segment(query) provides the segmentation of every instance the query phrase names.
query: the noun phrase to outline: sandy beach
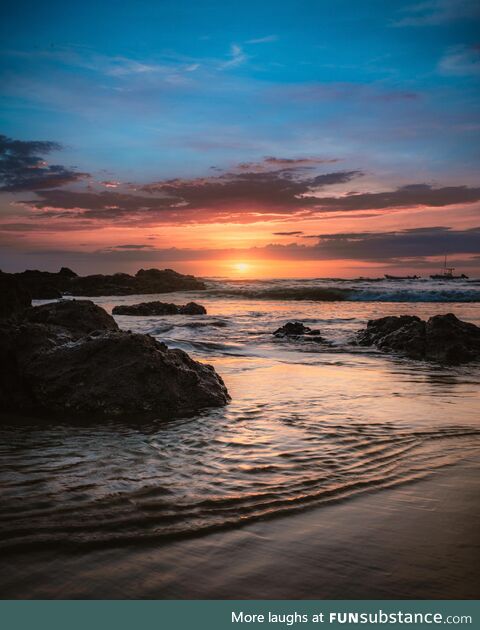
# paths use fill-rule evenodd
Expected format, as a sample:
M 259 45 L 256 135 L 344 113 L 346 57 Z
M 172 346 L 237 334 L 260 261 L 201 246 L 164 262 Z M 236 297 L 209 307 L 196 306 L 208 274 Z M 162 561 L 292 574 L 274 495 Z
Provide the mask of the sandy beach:
M 206 599 L 295 598 L 305 599 L 386 598 L 466 599 L 479 597 L 478 565 L 480 560 L 480 536 L 478 531 L 480 478 L 478 461 L 470 458 L 457 465 L 443 469 L 425 480 L 359 496 L 355 498 L 290 516 L 256 523 L 246 527 L 173 543 L 132 548 L 123 548 L 64 555 L 60 552 L 33 552 L 4 558 L 0 584 L 2 598 L 91 598 Z

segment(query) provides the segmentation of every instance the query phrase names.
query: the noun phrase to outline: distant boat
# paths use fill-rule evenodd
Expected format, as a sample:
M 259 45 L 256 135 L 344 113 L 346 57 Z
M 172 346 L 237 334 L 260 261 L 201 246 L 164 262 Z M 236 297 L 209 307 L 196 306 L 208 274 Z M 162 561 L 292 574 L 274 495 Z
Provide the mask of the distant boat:
M 468 276 L 464 274 L 458 275 L 453 274 L 455 268 L 451 267 L 447 267 L 447 256 L 445 256 L 444 265 L 442 271 L 443 273 L 430 275 L 430 279 L 441 280 L 451 280 L 464 279 L 468 279 Z
M 390 280 L 413 280 L 420 279 L 420 276 L 415 275 L 411 276 L 412 275 L 404 276 L 397 276 L 386 274 L 385 275 L 385 279 Z

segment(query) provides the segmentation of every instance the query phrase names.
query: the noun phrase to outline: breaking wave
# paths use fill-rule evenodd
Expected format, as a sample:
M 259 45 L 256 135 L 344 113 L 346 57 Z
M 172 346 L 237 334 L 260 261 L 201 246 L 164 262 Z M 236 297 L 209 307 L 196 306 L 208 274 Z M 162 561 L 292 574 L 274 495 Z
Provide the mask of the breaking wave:
M 430 289 L 426 288 L 418 289 L 391 289 L 387 287 L 363 288 L 317 287 L 279 287 L 275 288 L 242 289 L 244 288 L 212 289 L 209 293 L 216 296 L 231 297 L 236 297 L 248 299 L 282 300 L 331 302 L 340 301 L 381 302 L 404 302 L 473 303 L 480 302 L 480 291 L 476 289 Z

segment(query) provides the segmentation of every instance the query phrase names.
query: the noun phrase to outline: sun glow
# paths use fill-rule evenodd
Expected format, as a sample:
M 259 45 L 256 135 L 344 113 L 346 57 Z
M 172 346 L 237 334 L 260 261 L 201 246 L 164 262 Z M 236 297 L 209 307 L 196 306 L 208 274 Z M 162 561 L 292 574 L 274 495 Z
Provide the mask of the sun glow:
M 232 265 L 233 270 L 237 273 L 242 274 L 248 273 L 252 268 L 251 264 L 244 262 L 237 262 Z

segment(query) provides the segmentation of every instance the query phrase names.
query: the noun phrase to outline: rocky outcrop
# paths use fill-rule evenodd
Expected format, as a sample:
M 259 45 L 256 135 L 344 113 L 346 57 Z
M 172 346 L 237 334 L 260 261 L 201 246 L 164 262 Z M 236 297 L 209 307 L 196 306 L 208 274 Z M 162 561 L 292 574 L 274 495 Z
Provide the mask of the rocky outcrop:
M 185 314 L 186 315 L 202 315 L 207 313 L 205 307 L 194 302 L 181 306 L 176 305 L 172 303 L 168 303 L 157 301 L 153 301 L 130 305 L 118 305 L 113 308 L 112 313 L 116 315 L 143 316 L 159 316 Z
M 175 291 L 204 290 L 206 289 L 205 283 L 190 275 L 181 274 L 170 269 L 161 270 L 153 268 L 148 270 L 141 269 L 136 273 L 135 278 L 139 293 L 151 294 L 152 293 L 161 293 Z
M 23 285 L 11 274 L 0 272 L 0 319 L 9 318 L 19 314 L 31 305 L 31 298 L 29 293 Z
M 115 417 L 120 416 L 161 418 L 192 413 L 206 407 L 224 405 L 230 400 L 225 385 L 212 367 L 193 360 L 184 351 L 168 349 L 166 345 L 149 336 L 120 331 L 112 317 L 88 300 L 65 300 L 60 302 L 27 309 L 22 320 L 0 322 L 0 360 L 4 368 L 0 373 L 0 410 L 42 415 L 58 414 L 65 419 L 81 416 Z
M 190 290 L 204 290 L 206 285 L 193 276 L 180 274 L 170 269 L 161 270 L 155 269 L 144 270 L 140 269 L 134 277 L 124 273 L 118 273 L 111 275 L 96 275 L 74 278 L 71 283 L 70 290 L 71 295 L 84 296 L 151 294 Z
M 325 339 L 320 335 L 320 330 L 312 329 L 300 322 L 289 322 L 273 333 L 276 338 L 287 338 L 295 340 L 305 340 L 320 343 L 327 343 Z
M 33 299 L 56 299 L 61 297 L 63 293 L 68 291 L 73 278 L 77 275 L 71 276 L 72 272 L 70 269 L 63 267 L 59 273 L 46 272 L 35 270 L 27 270 L 20 273 L 12 274 L 25 288 L 30 294 Z
M 113 317 L 100 307 L 89 300 L 85 300 L 66 299 L 59 301 L 33 307 L 25 311 L 23 317 L 23 321 L 32 323 L 43 324 L 53 327 L 59 327 L 67 330 L 69 333 L 78 337 L 84 335 L 97 331 L 119 331 L 118 326 Z
M 392 316 L 368 321 L 366 329 L 357 334 L 356 344 L 368 346 L 374 345 L 383 351 L 396 353 L 413 359 L 433 361 L 446 364 L 459 364 L 469 362 L 480 358 L 480 328 L 474 325 L 460 320 L 453 314 L 433 316 L 426 322 L 415 316 Z
M 198 363 L 181 350 L 169 350 L 166 345 L 147 335 L 131 334 L 124 332 L 111 332 L 85 338 L 72 345 L 62 345 L 48 352 L 41 353 L 25 367 L 25 377 L 29 383 L 36 407 L 57 412 L 69 412 L 78 415 L 100 414 L 105 416 L 136 415 L 159 417 L 190 413 L 205 407 L 224 405 L 228 399 L 227 391 L 223 383 L 211 366 Z
M 88 276 L 79 276 L 69 268 L 63 267 L 58 273 L 29 270 L 15 274 L 8 274 L 15 277 L 29 293 L 33 299 L 56 299 L 65 294 L 90 297 L 105 295 L 125 295 L 163 293 L 175 291 L 202 290 L 206 288 L 204 283 L 193 276 L 180 274 L 170 269 L 161 270 L 157 269 L 139 270 L 135 276 L 124 273 L 118 273 L 110 275 L 97 274 Z

